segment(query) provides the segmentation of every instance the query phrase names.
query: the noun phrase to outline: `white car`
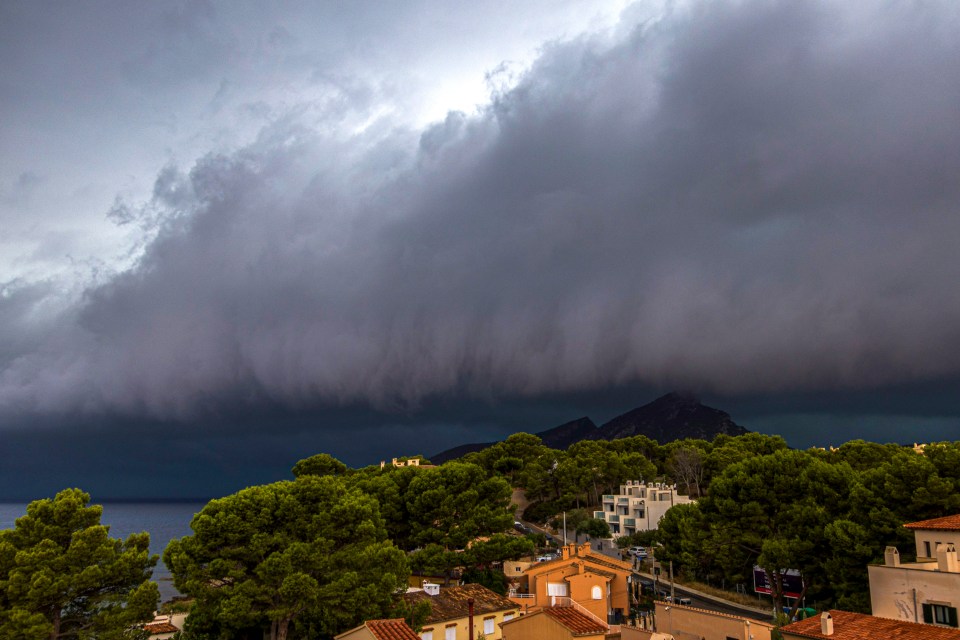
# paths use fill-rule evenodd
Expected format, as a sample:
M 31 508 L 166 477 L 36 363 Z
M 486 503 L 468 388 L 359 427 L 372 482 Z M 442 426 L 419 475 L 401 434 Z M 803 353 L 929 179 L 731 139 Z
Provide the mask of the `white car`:
M 641 546 L 633 546 L 628 549 L 628 554 L 642 559 L 649 557 L 645 548 Z

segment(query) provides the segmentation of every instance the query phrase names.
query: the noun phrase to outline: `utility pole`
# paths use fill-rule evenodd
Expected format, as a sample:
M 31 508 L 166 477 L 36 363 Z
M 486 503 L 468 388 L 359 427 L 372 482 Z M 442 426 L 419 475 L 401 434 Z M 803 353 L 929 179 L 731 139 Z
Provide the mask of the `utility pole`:
M 563 515 L 563 541 L 565 547 L 567 544 L 567 534 L 566 517 L 566 513 L 564 510 Z
M 669 562 L 669 571 L 670 587 L 670 591 L 671 603 L 675 603 L 674 581 L 672 563 L 672 559 Z

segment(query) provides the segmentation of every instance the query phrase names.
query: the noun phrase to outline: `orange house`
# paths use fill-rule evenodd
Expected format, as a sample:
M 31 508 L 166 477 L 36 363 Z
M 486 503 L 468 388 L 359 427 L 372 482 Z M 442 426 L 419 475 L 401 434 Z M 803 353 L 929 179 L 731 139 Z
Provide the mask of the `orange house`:
M 561 548 L 561 557 L 555 560 L 533 564 L 519 576 L 510 576 L 513 584 L 509 597 L 525 611 L 531 611 L 557 604 L 561 598 L 568 598 L 580 605 L 602 620 L 616 622 L 628 614 L 630 605 L 628 579 L 632 572 L 632 564 L 593 551 L 589 543 L 580 545 L 569 544 Z

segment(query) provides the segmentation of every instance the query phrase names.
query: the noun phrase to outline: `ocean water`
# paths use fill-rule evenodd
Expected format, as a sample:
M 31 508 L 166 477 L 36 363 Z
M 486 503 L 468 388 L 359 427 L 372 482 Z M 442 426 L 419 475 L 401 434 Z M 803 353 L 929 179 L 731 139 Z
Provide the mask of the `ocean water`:
M 178 538 L 191 533 L 189 524 L 195 513 L 202 509 L 205 503 L 152 503 L 104 502 L 101 523 L 110 526 L 110 535 L 115 538 L 126 538 L 129 534 L 145 531 L 150 534 L 150 552 L 162 556 L 163 551 L 171 539 Z M 153 579 L 158 582 L 162 601 L 167 600 L 178 593 L 173 585 L 171 575 L 160 558 L 154 570 Z M 15 520 L 26 513 L 26 503 L 0 503 L 0 530 L 14 527 Z

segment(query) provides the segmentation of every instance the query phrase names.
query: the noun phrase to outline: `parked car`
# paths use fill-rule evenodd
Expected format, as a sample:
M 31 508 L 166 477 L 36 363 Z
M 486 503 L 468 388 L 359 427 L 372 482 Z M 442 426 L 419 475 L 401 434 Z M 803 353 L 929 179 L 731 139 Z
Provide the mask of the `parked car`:
M 644 559 L 648 557 L 647 551 L 644 547 L 640 546 L 633 546 L 628 549 L 628 554 L 639 558 Z

